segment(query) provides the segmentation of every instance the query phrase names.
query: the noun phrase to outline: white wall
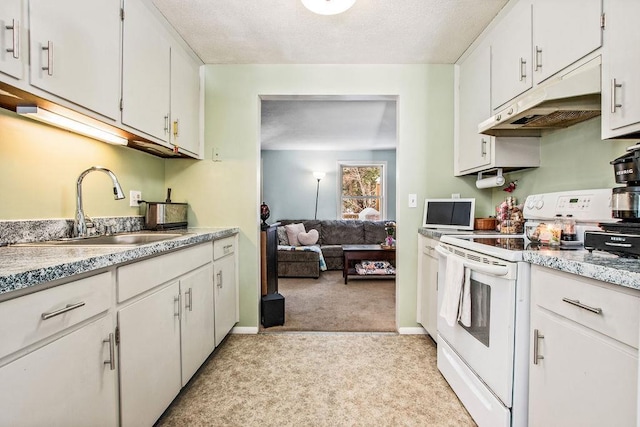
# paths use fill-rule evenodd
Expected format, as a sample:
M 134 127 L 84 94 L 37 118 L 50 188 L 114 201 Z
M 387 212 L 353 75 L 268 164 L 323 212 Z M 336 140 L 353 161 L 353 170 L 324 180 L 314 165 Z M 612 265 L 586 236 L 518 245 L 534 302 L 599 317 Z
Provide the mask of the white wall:
M 259 299 L 259 221 L 260 187 L 260 95 L 398 95 L 397 196 L 396 217 L 398 224 L 397 318 L 399 327 L 414 327 L 416 314 L 417 229 L 421 223 L 423 207 L 407 208 L 408 193 L 416 193 L 418 198 L 450 196 L 454 192 L 466 197 L 478 197 L 479 210 L 490 210 L 490 192 L 481 195 L 474 187 L 474 178 L 453 178 L 453 65 L 207 65 L 206 70 L 205 119 L 205 149 L 207 160 L 199 162 L 175 160 L 166 162 L 166 184 L 188 200 L 195 214 L 193 224 L 201 226 L 239 226 L 241 230 L 239 247 L 240 263 L 240 326 L 257 327 Z M 221 162 L 211 162 L 212 147 L 219 147 Z

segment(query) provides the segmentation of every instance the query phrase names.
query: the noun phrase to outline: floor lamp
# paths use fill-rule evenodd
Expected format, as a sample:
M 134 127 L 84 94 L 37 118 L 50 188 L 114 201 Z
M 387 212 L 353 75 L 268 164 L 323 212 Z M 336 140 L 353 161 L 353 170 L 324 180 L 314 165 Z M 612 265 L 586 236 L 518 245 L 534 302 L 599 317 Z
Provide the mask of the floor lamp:
M 313 176 L 316 178 L 317 182 L 316 198 L 315 203 L 315 210 L 314 219 L 317 219 L 318 197 L 319 193 L 319 186 L 320 180 L 324 178 L 326 173 L 322 172 L 313 172 Z

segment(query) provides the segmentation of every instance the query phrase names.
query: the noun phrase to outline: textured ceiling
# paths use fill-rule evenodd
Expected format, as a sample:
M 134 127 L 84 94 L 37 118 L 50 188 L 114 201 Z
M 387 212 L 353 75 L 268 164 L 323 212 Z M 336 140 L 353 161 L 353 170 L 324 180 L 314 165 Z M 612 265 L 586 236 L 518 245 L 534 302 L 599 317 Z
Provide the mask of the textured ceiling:
M 354 6 L 342 14 L 330 16 L 317 15 L 307 10 L 299 0 L 152 0 L 178 32 L 206 64 L 399 64 L 454 63 L 507 2 L 507 0 L 357 0 Z
M 396 102 L 387 100 L 375 100 L 361 101 L 332 99 L 334 100 L 262 100 L 261 149 L 266 150 L 328 150 L 332 151 L 349 150 L 375 150 L 396 148 Z
M 343 14 L 328 16 L 317 15 L 307 10 L 299 0 L 151 0 L 205 64 L 432 64 L 454 63 L 503 7 L 508 0 L 357 0 L 354 6 Z M 330 100 L 275 99 L 263 102 L 261 141 L 263 149 L 332 150 L 384 149 L 396 147 L 395 101 L 381 100 L 354 101 L 335 98 Z

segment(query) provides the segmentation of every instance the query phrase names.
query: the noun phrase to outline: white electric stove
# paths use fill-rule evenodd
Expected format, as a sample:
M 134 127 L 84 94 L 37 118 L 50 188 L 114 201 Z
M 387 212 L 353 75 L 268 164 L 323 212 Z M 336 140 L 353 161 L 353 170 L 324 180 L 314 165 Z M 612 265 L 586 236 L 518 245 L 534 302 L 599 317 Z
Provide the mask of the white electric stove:
M 452 256 L 461 259 L 470 276 L 471 324 L 465 327 L 460 321 L 451 326 L 438 314 L 438 367 L 479 427 L 526 426 L 528 417 L 529 314 L 530 310 L 530 265 L 523 261 L 523 250 L 538 250 L 522 235 L 484 234 L 469 235 L 443 235 L 437 248 L 440 256 L 438 282 L 438 313 L 440 313 L 447 269 L 447 258 Z M 597 228 L 598 222 L 611 222 L 611 189 L 597 189 L 530 195 L 525 202 L 523 212 L 527 222 L 546 222 L 570 215 L 578 225 L 578 239 L 581 240 L 585 229 Z M 574 250 L 581 246 L 573 244 L 568 249 Z

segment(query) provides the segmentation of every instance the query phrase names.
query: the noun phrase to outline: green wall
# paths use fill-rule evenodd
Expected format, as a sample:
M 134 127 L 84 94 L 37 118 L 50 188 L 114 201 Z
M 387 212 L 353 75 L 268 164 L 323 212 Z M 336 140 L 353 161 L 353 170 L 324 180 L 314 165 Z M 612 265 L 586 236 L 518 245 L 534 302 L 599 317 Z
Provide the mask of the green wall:
M 111 169 L 117 177 L 126 195 L 126 200 L 114 200 L 111 181 L 104 173 L 90 173 L 83 181 L 83 198 L 85 211 L 90 217 L 139 215 L 139 208 L 128 206 L 129 190 L 140 190 L 146 200 L 164 200 L 164 159 L 124 147 L 111 145 L 21 117 L 11 111 L 0 109 L 0 180 L 3 184 L 0 188 L 0 219 L 7 220 L 26 219 L 75 218 L 76 182 L 80 173 L 91 166 L 98 165 Z
M 200 162 L 178 160 L 166 161 L 166 184 L 189 200 L 195 213 L 194 226 L 240 226 L 240 326 L 257 327 L 259 298 L 259 243 L 260 165 L 260 95 L 394 95 L 398 97 L 397 195 L 396 215 L 398 224 L 397 318 L 399 327 L 415 327 L 417 250 L 417 228 L 421 226 L 422 208 L 407 208 L 408 193 L 416 193 L 418 198 L 448 196 L 455 192 L 465 197 L 478 197 L 480 209 L 488 209 L 491 204 L 491 192 L 479 193 L 474 186 L 474 178 L 453 178 L 453 65 L 207 65 L 206 69 L 205 116 L 205 160 Z M 211 160 L 213 148 L 218 149 L 220 161 Z
M 505 178 L 507 182 L 518 180 L 518 187 L 512 194 L 516 196 L 519 203 L 523 202 L 527 195 L 549 192 L 597 188 L 610 188 L 616 186 L 612 167 L 609 162 L 624 153 L 627 146 L 634 145 L 633 141 L 618 140 L 602 141 L 600 136 L 601 128 L 601 121 L 599 117 L 569 128 L 546 132 L 541 138 L 541 167 L 508 174 Z M 493 189 L 493 205 L 499 204 L 509 194 L 499 189 Z

